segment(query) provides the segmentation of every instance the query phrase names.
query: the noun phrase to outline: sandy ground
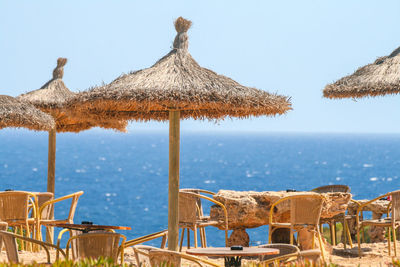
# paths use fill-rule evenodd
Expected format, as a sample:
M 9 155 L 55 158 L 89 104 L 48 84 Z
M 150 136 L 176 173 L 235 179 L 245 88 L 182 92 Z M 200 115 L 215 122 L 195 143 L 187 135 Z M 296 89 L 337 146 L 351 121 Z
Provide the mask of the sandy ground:
M 332 253 L 326 256 L 327 261 L 337 264 L 340 266 L 379 266 L 389 266 L 393 258 L 388 256 L 388 251 L 387 242 L 382 243 L 362 244 L 364 255 L 361 259 L 358 256 L 357 246 L 351 249 L 344 250 L 342 243 L 333 248 Z M 25 263 L 30 263 L 34 261 L 41 263 L 46 262 L 46 256 L 44 251 L 37 253 L 21 251 L 19 253 L 21 260 Z M 132 248 L 127 248 L 125 251 L 125 262 L 128 264 L 136 265 L 134 254 Z M 7 257 L 5 251 L 0 252 L 0 262 L 7 262 Z M 222 267 L 224 264 L 223 259 L 216 259 L 214 258 L 210 260 L 220 264 Z M 54 261 L 55 257 L 55 251 L 51 251 L 51 261 Z M 188 263 L 184 262 L 182 266 L 192 266 Z M 398 242 L 399 254 L 400 257 L 400 242 Z M 244 263 L 249 261 L 244 259 L 243 262 Z

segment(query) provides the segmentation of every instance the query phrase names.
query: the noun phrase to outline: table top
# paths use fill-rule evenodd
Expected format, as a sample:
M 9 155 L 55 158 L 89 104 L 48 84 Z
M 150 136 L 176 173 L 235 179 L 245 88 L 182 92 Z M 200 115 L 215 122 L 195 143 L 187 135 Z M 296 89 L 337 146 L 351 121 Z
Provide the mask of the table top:
M 233 250 L 232 251 L 230 247 L 209 247 L 205 248 L 197 248 L 189 249 L 185 252 L 188 254 L 200 256 L 219 256 L 223 257 L 228 256 L 248 256 L 269 255 L 274 255 L 279 254 L 279 249 L 266 248 L 250 247 L 243 247 L 243 250 Z
M 50 223 L 47 225 L 52 226 L 66 228 L 76 230 L 105 230 L 109 229 L 116 230 L 131 230 L 131 227 L 123 226 L 102 225 L 90 224 L 73 224 L 67 223 L 63 224 L 55 223 Z

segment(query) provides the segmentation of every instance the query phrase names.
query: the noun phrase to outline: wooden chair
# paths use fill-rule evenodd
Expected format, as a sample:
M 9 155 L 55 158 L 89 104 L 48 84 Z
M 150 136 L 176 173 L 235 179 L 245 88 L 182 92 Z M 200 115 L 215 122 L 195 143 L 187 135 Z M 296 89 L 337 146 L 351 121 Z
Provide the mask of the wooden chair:
M 306 229 L 313 232 L 312 245 L 313 249 L 315 245 L 315 235 L 318 239 L 322 257 L 324 257 L 324 251 L 322 239 L 319 229 L 319 223 L 324 197 L 317 194 L 299 194 L 282 198 L 271 205 L 269 216 L 269 244 L 272 240 L 272 235 L 275 230 L 279 228 L 286 228 L 290 229 L 290 244 L 293 244 L 293 237 L 295 232 L 305 228 Z M 288 223 L 284 222 L 275 222 L 274 219 L 275 218 L 274 213 L 280 209 L 280 205 L 286 205 L 289 204 L 290 214 L 290 218 Z
M 124 261 L 124 245 L 126 237 L 120 234 L 116 233 L 106 232 L 101 233 L 89 233 L 77 235 L 70 237 L 67 243 L 66 250 L 67 259 L 69 259 L 70 247 L 73 246 L 72 251 L 72 258 L 76 260 L 84 258 L 91 258 L 96 259 L 100 257 L 105 257 L 113 259 L 116 263 L 119 254 L 121 257 L 121 265 Z
M 162 230 L 164 231 L 161 231 L 147 235 L 130 240 L 126 241 L 124 244 L 124 248 L 141 244 L 158 238 L 162 238 L 161 245 L 160 247 L 163 249 L 165 248 L 167 239 L 168 231 L 166 230 Z
M 182 259 L 189 261 L 201 267 L 205 265 L 220 267 L 220 265 L 208 260 L 186 254 L 181 252 L 177 252 L 143 245 L 138 245 L 133 247 L 136 259 L 136 266 L 148 266 L 145 264 L 141 261 L 139 255 L 146 256 L 150 264 L 149 266 L 173 266 L 180 267 Z
M 23 191 L 5 191 L 0 193 L 0 221 L 7 222 L 9 227 L 13 227 L 16 233 L 18 228 L 22 234 L 25 230 L 27 237 L 31 237 L 31 233 L 35 239 L 38 239 L 39 227 L 40 220 L 38 214 L 38 204 L 36 195 L 32 193 Z M 32 207 L 32 219 L 29 215 L 29 208 Z M 22 248 L 25 249 L 25 243 Z M 32 248 L 30 245 L 30 249 Z
M 395 257 L 397 257 L 396 233 L 396 229 L 400 226 L 400 190 L 387 193 L 360 205 L 357 210 L 357 215 L 356 219 L 357 231 L 358 251 L 360 258 L 361 255 L 360 230 L 365 226 L 370 225 L 368 226 L 386 227 L 388 231 L 388 251 L 389 257 L 391 254 L 391 229 L 393 230 L 393 234 L 394 250 Z M 387 217 L 380 219 L 366 219 L 362 220 L 363 214 L 363 208 L 372 203 L 382 198 L 389 197 L 387 196 L 391 196 L 391 201 L 388 206 L 387 213 Z
M 228 216 L 226 207 L 221 203 L 209 197 L 199 194 L 187 191 L 179 191 L 179 226 L 182 230 L 181 232 L 180 249 L 181 252 L 182 248 L 185 229 L 187 230 L 187 247 L 190 248 L 190 234 L 189 230 L 192 230 L 194 233 L 194 246 L 197 247 L 198 246 L 197 239 L 197 228 L 201 229 L 207 226 L 214 226 L 222 224 L 220 221 L 212 220 L 208 217 L 202 217 L 202 211 L 200 210 L 201 206 L 199 208 L 199 200 L 204 199 L 209 201 L 219 206 L 223 209 L 224 213 L 224 221 L 223 221 L 225 233 L 225 246 L 228 242 Z M 205 235 L 201 236 L 201 241 L 202 247 L 206 247 Z
M 56 249 L 58 253 L 61 253 L 66 259 L 66 255 L 64 251 L 59 247 L 49 243 L 44 242 L 34 239 L 13 233 L 1 230 L 0 231 L 0 238 L 3 240 L 5 247 L 9 263 L 20 263 L 20 261 L 18 251 L 18 246 L 16 240 L 18 239 L 23 241 L 26 242 L 32 243 L 40 246 L 45 250 L 47 258 L 47 263 L 51 263 L 50 261 L 50 257 L 49 248 L 51 248 Z
M 73 193 L 56 199 L 52 199 L 45 202 L 41 205 L 40 206 L 39 210 L 40 218 L 40 226 L 42 226 L 46 227 L 46 231 L 48 230 L 47 228 L 53 226 L 49 226 L 50 223 L 51 225 L 58 224 L 73 223 L 75 212 L 78 202 L 80 196 L 85 192 L 81 191 L 78 191 L 80 192 Z M 67 200 L 71 200 L 70 208 L 69 210 L 68 217 L 64 219 L 54 219 L 51 211 L 53 210 L 53 206 L 54 204 L 62 201 L 66 201 Z M 52 236 L 50 241 L 49 239 L 49 242 L 53 243 Z
M 346 210 L 344 213 L 341 213 L 331 218 L 320 218 L 320 231 L 323 231 L 322 224 L 327 224 L 329 225 L 331 241 L 332 245 L 336 245 L 337 236 L 336 233 L 336 222 L 341 222 L 343 226 L 344 246 L 346 249 L 346 239 L 348 239 L 351 247 L 353 247 L 352 241 L 349 228 L 347 224 L 349 217 L 345 218 L 346 214 Z M 350 187 L 346 185 L 328 185 L 324 186 L 318 187 L 311 190 L 312 192 L 321 193 L 332 193 L 336 192 L 343 193 L 350 193 L 351 191 Z

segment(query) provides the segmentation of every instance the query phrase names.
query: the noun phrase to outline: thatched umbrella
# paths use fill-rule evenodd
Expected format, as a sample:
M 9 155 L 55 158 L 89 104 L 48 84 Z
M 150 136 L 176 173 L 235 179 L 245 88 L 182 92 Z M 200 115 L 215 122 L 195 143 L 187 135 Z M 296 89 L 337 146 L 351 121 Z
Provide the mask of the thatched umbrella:
M 388 56 L 378 58 L 374 63 L 363 66 L 350 75 L 342 78 L 335 82 L 336 83 L 329 84 L 324 88 L 323 93 L 324 97 L 331 98 L 357 98 L 369 96 L 374 96 L 390 94 L 396 94 L 400 93 L 400 46 Z
M 27 128 L 31 130 L 41 131 L 42 130 L 50 130 L 56 126 L 52 117 L 36 108 L 32 105 L 18 100 L 10 96 L 4 95 L 0 95 L 0 129 L 8 127 L 23 128 Z
M 89 129 L 93 127 L 98 126 L 105 128 L 110 128 L 124 132 L 127 125 L 126 121 L 117 120 L 109 121 L 101 119 L 94 121 L 84 117 L 74 117 L 67 114 L 64 107 L 67 102 L 76 94 L 68 89 L 62 80 L 64 72 L 64 67 L 67 62 L 67 58 L 58 58 L 56 67 L 53 72 L 53 78 L 45 84 L 39 89 L 18 96 L 18 99 L 32 104 L 44 112 L 49 113 L 54 119 L 57 126 L 49 131 L 48 160 L 48 178 L 47 191 L 50 192 L 55 193 L 55 169 L 56 147 L 56 132 L 78 132 Z
M 252 116 L 283 114 L 292 108 L 288 98 L 253 88 L 243 86 L 229 78 L 202 67 L 193 59 L 188 51 L 188 39 L 187 30 L 191 27 L 191 22 L 180 17 L 175 22 L 175 28 L 177 32 L 173 45 L 173 49 L 151 67 L 120 76 L 108 85 L 91 89 L 81 93 L 71 102 L 76 112 L 80 112 L 86 116 L 97 116 L 121 119 L 122 118 L 142 121 L 153 120 L 164 121 L 169 119 L 169 204 L 168 227 L 168 248 L 175 251 L 178 246 L 178 203 L 179 181 L 179 158 L 180 118 L 209 119 L 222 119 L 226 117 L 246 118 Z

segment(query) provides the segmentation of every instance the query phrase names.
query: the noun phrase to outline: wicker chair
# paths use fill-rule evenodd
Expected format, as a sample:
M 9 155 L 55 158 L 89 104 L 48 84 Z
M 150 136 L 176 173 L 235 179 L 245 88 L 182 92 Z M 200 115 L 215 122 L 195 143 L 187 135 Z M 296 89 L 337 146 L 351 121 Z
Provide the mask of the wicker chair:
M 279 254 L 271 255 L 267 255 L 259 256 L 259 261 L 263 261 L 264 263 L 269 262 L 275 261 L 282 262 L 288 262 L 297 259 L 297 256 L 300 251 L 300 250 L 297 246 L 289 244 L 277 243 L 273 244 L 267 244 L 261 245 L 258 247 L 263 248 L 268 248 L 279 249 Z
M 0 237 L 3 242 L 4 242 L 8 260 L 11 263 L 20 263 L 19 255 L 18 252 L 18 248 L 16 240 L 18 239 L 23 241 L 26 242 L 32 243 L 40 246 L 45 250 L 47 258 L 47 263 L 51 263 L 50 261 L 50 257 L 49 248 L 52 248 L 57 250 L 57 254 L 60 253 L 66 258 L 66 255 L 64 251 L 59 247 L 49 243 L 44 242 L 34 239 L 19 235 L 9 232 L 1 230 L 0 231 Z
M 346 249 L 346 239 L 348 239 L 351 247 L 353 247 L 352 241 L 347 221 L 353 217 L 346 217 L 346 211 L 343 213 L 341 213 L 331 218 L 320 218 L 320 230 L 322 231 L 322 224 L 328 224 L 330 229 L 330 233 L 331 241 L 332 245 L 336 245 L 337 241 L 336 228 L 336 222 L 341 222 L 343 226 L 344 240 L 344 246 Z M 321 193 L 331 193 L 335 192 L 346 193 L 350 193 L 351 191 L 350 187 L 346 185 L 328 185 L 324 186 L 318 187 L 311 190 L 312 192 Z
M 166 245 L 167 238 L 168 232 L 167 230 L 162 230 L 164 231 L 161 231 L 147 235 L 130 240 L 126 241 L 124 244 L 124 248 L 141 244 L 158 238 L 162 238 L 161 244 L 160 248 L 164 249 Z
M 215 193 L 211 191 L 201 189 L 189 188 L 184 188 L 179 190 L 182 192 L 189 192 L 197 194 L 205 194 L 211 196 L 211 197 L 215 195 Z M 202 206 L 202 202 L 201 198 L 198 198 L 197 203 L 198 209 L 198 213 L 197 215 L 199 220 L 206 221 L 210 220 L 210 216 L 208 215 L 204 215 L 204 211 Z M 206 247 L 207 242 L 205 228 L 199 228 L 201 247 Z M 189 235 L 189 229 L 187 229 L 187 235 Z M 190 242 L 190 241 L 191 240 L 187 241 Z
M 179 226 L 182 230 L 181 234 L 180 247 L 180 252 L 182 249 L 183 241 L 185 229 L 187 230 L 187 247 L 190 248 L 190 239 L 189 228 L 194 232 L 194 246 L 197 247 L 198 246 L 197 239 L 197 228 L 201 229 L 207 226 L 214 226 L 222 224 L 220 221 L 212 220 L 208 217 L 203 217 L 203 214 L 201 208 L 198 203 L 202 198 L 218 205 L 223 209 L 224 213 L 225 242 L 226 246 L 228 242 L 228 215 L 225 206 L 221 203 L 209 197 L 191 192 L 181 190 L 179 193 Z M 202 247 L 206 247 L 205 233 L 201 240 Z
M 80 196 L 85 192 L 81 191 L 80 191 L 75 193 L 64 196 L 56 199 L 52 199 L 45 202 L 41 205 L 40 206 L 39 210 L 40 218 L 40 226 L 45 226 L 47 232 L 49 225 L 50 224 L 55 225 L 53 224 L 58 224 L 73 223 L 73 220 L 78 202 Z M 53 216 L 52 212 L 53 208 L 52 208 L 54 204 L 66 200 L 71 200 L 70 209 L 68 215 L 68 217 L 64 219 L 54 219 Z M 53 243 L 52 236 L 50 241 L 49 239 L 49 242 Z
M 289 262 L 300 260 L 304 260 L 311 261 L 311 265 L 305 265 L 308 266 L 320 266 L 321 252 L 319 249 L 312 249 L 300 251 L 300 249 L 296 246 L 288 244 L 280 244 L 278 243 L 274 244 L 265 244 L 258 247 L 265 248 L 272 248 L 279 249 L 279 255 L 274 255 L 260 256 L 259 259 L 260 262 L 256 266 L 298 266 L 292 264 L 288 265 Z M 299 266 L 303 266 L 301 263 Z
M 148 266 L 142 263 L 144 262 L 140 260 L 140 255 L 147 257 L 150 264 L 149 266 L 173 266 L 180 267 L 182 259 L 192 262 L 201 267 L 202 266 L 207 265 L 211 266 L 220 267 L 221 266 L 211 261 L 207 260 L 197 257 L 185 254 L 186 253 L 172 251 L 143 245 L 138 245 L 133 247 L 136 259 L 136 266 Z
M 396 233 L 396 229 L 400 226 L 400 190 L 396 190 L 398 191 L 393 191 L 380 196 L 374 199 L 364 203 L 359 206 L 357 210 L 356 224 L 357 226 L 357 232 L 358 250 L 360 258 L 361 256 L 360 231 L 366 225 L 381 227 L 387 227 L 388 233 L 388 249 L 389 257 L 391 254 L 391 229 L 393 230 L 393 234 L 394 250 L 395 257 L 397 257 Z M 364 207 L 380 199 L 391 195 L 391 201 L 388 206 L 387 213 L 387 217 L 380 219 L 366 219 L 362 220 L 363 210 Z
M 77 235 L 70 237 L 67 243 L 66 249 L 66 253 L 67 259 L 69 259 L 70 247 L 72 247 L 72 258 L 76 260 L 84 258 L 91 258 L 96 259 L 100 257 L 107 257 L 112 259 L 116 262 L 119 254 L 121 257 L 121 265 L 124 261 L 124 245 L 126 237 L 120 234 L 116 233 L 106 232 L 100 233 L 89 233 Z M 120 242 L 121 238 L 122 240 L 121 245 Z
M 23 191 L 5 191 L 0 193 L 0 221 L 7 222 L 9 227 L 14 227 L 15 233 L 19 227 L 21 234 L 25 229 L 27 237 L 31 237 L 31 233 L 33 238 L 38 239 L 39 227 L 38 208 L 38 204 L 36 195 L 32 193 Z M 30 218 L 29 213 L 29 208 L 32 207 L 32 218 Z M 23 249 L 27 247 L 23 244 Z M 32 249 L 31 245 L 29 248 Z
M 319 223 L 324 197 L 317 194 L 299 194 L 282 198 L 271 205 L 269 216 L 269 242 L 271 243 L 272 239 L 272 235 L 275 230 L 279 228 L 286 228 L 290 229 L 290 244 L 293 244 L 293 236 L 295 232 L 305 228 L 313 232 L 318 239 L 322 257 L 324 257 L 323 244 L 321 235 L 319 229 Z M 290 213 L 290 218 L 288 223 L 284 222 L 274 222 L 274 214 L 280 207 L 282 205 L 288 204 L 289 201 Z M 312 249 L 315 245 L 315 240 L 313 237 L 312 242 Z

